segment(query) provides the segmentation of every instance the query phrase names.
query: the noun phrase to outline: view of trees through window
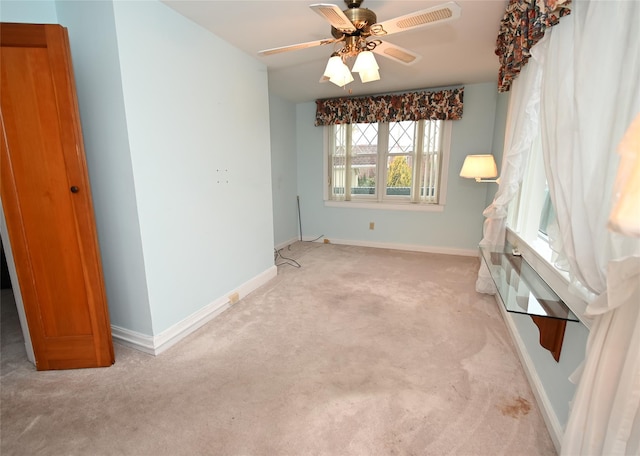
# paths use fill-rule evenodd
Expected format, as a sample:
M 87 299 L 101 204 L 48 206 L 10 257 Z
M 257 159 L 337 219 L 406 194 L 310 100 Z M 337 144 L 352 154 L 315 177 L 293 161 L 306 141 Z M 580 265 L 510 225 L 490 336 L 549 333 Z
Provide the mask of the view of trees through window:
M 404 187 L 408 188 L 411 186 L 412 170 L 406 157 L 396 156 L 390 160 L 389 169 L 387 179 L 387 187 Z

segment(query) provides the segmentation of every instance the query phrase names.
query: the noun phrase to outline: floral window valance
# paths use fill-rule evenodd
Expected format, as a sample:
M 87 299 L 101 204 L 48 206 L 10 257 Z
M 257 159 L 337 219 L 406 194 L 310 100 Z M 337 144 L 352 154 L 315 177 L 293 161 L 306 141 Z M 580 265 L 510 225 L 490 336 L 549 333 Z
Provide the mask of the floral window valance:
M 498 92 L 505 92 L 509 90 L 512 82 L 526 64 L 531 55 L 530 50 L 544 35 L 546 29 L 558 24 L 560 18 L 571 13 L 570 6 L 572 0 L 510 0 L 504 16 L 501 22 L 496 44 L 495 52 L 499 58 L 500 66 L 498 78 Z
M 369 123 L 427 119 L 436 120 L 457 120 L 462 119 L 464 87 L 453 89 L 430 92 L 424 91 L 393 95 L 372 96 L 353 98 L 340 98 L 316 100 L 316 126 L 350 123 Z

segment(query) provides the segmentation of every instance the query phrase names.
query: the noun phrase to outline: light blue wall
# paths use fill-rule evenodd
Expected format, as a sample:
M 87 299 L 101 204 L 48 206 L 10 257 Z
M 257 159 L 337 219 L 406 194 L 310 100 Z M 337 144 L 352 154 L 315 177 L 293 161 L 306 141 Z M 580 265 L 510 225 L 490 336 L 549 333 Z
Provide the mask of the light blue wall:
M 570 402 L 573 398 L 576 387 L 568 378 L 576 370 L 585 357 L 585 352 L 589 331 L 581 322 L 567 322 L 559 363 L 555 361 L 550 352 L 541 346 L 539 342 L 540 334 L 538 328 L 528 315 L 508 314 L 512 319 L 524 344 L 551 404 L 562 427 L 566 426 L 568 419 L 570 407 Z
M 497 92 L 495 83 L 465 85 L 463 119 L 453 122 L 449 168 L 446 206 L 443 212 L 413 212 L 325 207 L 323 200 L 323 127 L 314 127 L 315 103 L 304 103 L 297 106 L 297 133 L 298 190 L 301 200 L 302 230 L 305 238 L 323 235 L 327 238 L 393 246 L 417 246 L 427 249 L 476 250 L 482 234 L 483 211 L 487 197 L 487 184 L 479 184 L 472 180 L 459 178 L 459 171 L 467 154 L 489 153 L 492 149 Z M 369 230 L 370 221 L 375 222 L 375 230 Z
M 491 152 L 493 154 L 496 161 L 498 172 L 500 174 L 502 163 L 502 159 L 504 152 L 504 142 L 506 130 L 506 122 L 508 110 L 508 105 L 510 92 L 503 93 L 498 93 L 497 98 L 493 138 L 492 142 L 493 146 Z M 485 202 L 486 207 L 492 203 L 499 186 L 492 183 L 487 185 L 487 198 Z
M 269 106 L 266 67 L 157 1 L 100 1 L 84 2 L 62 1 L 54 2 L 1 2 L 2 21 L 62 23 L 69 30 L 82 122 L 112 324 L 144 335 L 155 336 L 273 267 L 273 225 L 271 191 Z M 233 71 L 221 76 L 218 61 L 222 58 Z
M 0 21 L 4 22 L 33 23 L 58 23 L 55 1 L 51 0 L 0 0 Z
M 296 105 L 272 94 L 269 98 L 271 132 L 271 152 L 272 186 L 274 230 L 274 246 L 281 246 L 299 238 L 297 207 L 297 174 L 296 141 L 295 131 L 296 127 Z
M 273 266 L 273 230 L 271 186 L 269 116 L 267 74 L 265 66 L 159 2 L 119 1 L 113 3 L 130 149 L 154 335 L 158 334 L 267 270 Z M 227 71 L 221 71 L 221 61 Z
M 111 1 L 80 2 L 76 1 L 58 1 L 56 5 L 59 22 L 68 28 L 87 159 L 92 189 L 110 317 L 113 325 L 148 335 L 153 334 L 134 183 L 123 95 L 113 6 Z

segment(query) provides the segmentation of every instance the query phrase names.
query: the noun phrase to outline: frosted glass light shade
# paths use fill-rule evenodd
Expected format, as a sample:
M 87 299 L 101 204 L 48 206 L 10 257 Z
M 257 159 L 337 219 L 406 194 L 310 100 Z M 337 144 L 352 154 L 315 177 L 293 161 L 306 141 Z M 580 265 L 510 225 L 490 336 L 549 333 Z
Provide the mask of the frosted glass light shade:
M 468 155 L 465 159 L 460 173 L 460 177 L 481 179 L 482 178 L 493 178 L 497 176 L 497 167 L 493 155 Z
M 341 66 L 336 71 L 330 78 L 330 82 L 331 82 L 341 87 L 353 81 L 354 79 L 349 69 L 345 64 L 341 62 Z
M 323 76 L 329 78 L 329 79 L 341 73 L 341 67 L 344 65 L 341 58 L 338 56 L 332 56 L 328 61 Z
M 365 83 L 375 81 L 380 79 L 380 75 L 377 69 L 372 69 L 374 70 L 360 71 L 359 73 L 362 83 Z
M 371 51 L 363 51 L 358 54 L 355 62 L 352 68 L 352 72 L 368 72 L 379 69 L 377 62 L 374 55 Z

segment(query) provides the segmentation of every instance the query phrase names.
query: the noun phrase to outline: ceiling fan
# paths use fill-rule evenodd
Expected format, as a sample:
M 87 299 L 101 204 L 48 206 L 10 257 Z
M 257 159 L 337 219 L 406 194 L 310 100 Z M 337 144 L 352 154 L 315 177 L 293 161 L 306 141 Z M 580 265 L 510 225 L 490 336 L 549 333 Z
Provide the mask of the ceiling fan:
M 357 57 L 352 70 L 359 73 L 363 83 L 380 79 L 377 63 L 372 53 L 378 54 L 405 65 L 413 64 L 421 58 L 418 54 L 393 44 L 383 41 L 379 37 L 442 23 L 459 18 L 461 9 L 454 1 L 446 3 L 378 23 L 376 15 L 372 10 L 360 7 L 363 0 L 344 0 L 348 8 L 343 11 L 336 5 L 319 3 L 310 5 L 311 9 L 324 18 L 331 26 L 331 34 L 333 38 L 329 38 L 258 51 L 258 55 L 267 56 L 284 52 L 331 44 L 338 46 L 331 56 L 320 82 L 330 81 L 341 87 L 354 80 L 346 64 L 347 58 Z

